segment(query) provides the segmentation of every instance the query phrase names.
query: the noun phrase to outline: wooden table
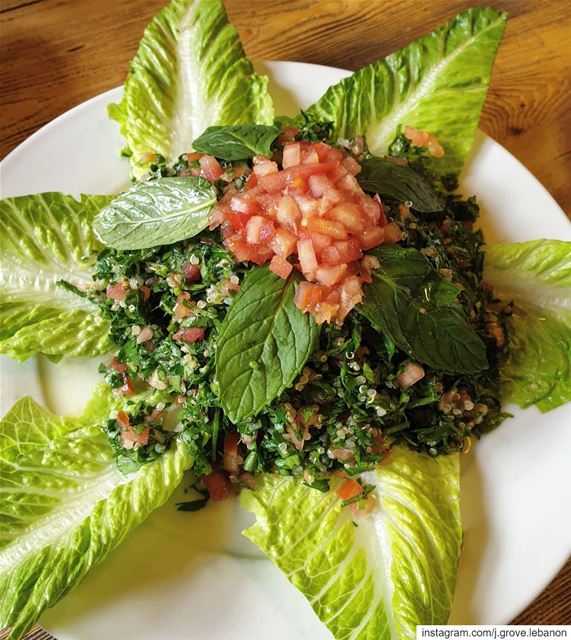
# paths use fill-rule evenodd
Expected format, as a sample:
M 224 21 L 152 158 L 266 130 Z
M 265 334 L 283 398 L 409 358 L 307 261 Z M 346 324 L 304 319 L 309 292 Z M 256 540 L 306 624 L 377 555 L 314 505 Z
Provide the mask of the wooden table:
M 5 155 L 45 123 L 84 100 L 122 83 L 146 22 L 166 3 L 162 0 L 1 0 L 0 85 L 1 125 L 0 157 Z M 567 0 L 497 0 L 490 4 L 508 11 L 511 16 L 497 62 L 480 126 L 509 150 L 535 174 L 571 217 L 571 14 Z M 474 3 L 463 0 L 435 0 L 431 3 L 409 0 L 225 0 L 229 16 L 239 31 L 247 52 L 254 59 L 296 60 L 356 69 L 391 52 L 441 24 L 457 12 Z M 571 566 L 569 562 L 549 588 L 515 620 L 521 624 L 571 624 Z

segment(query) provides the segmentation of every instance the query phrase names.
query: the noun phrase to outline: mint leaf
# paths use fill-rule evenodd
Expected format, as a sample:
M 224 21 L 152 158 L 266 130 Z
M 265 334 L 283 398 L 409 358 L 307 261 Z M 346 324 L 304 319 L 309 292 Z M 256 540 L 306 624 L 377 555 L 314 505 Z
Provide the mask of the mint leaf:
M 117 197 L 99 213 L 94 222 L 94 230 L 103 244 L 118 249 L 141 249 L 170 244 L 195 236 L 208 226 L 208 215 L 217 198 L 216 190 L 207 180 L 193 176 L 162 178 L 146 182 L 139 182 L 126 192 Z
M 110 105 L 109 116 L 119 122 L 131 153 L 131 166 L 134 177 L 140 177 L 147 172 L 154 153 L 163 156 L 169 164 L 192 149 L 192 141 L 210 125 L 221 124 L 227 125 L 252 123 L 269 124 L 273 123 L 273 105 L 268 90 L 268 77 L 255 74 L 250 60 L 246 57 L 237 32 L 229 23 L 222 2 L 218 0 L 173 0 L 147 25 L 124 86 L 124 95 L 120 105 Z
M 475 373 L 488 367 L 485 346 L 468 322 L 461 308 L 455 301 L 459 291 L 456 287 L 442 278 L 431 266 L 427 259 L 418 250 L 386 245 L 371 251 L 380 261 L 380 267 L 373 272 L 373 282 L 364 288 L 364 301 L 355 309 L 370 321 L 374 328 L 388 337 L 400 348 L 416 360 L 448 373 Z
M 513 312 L 507 320 L 508 353 L 500 369 L 502 389 L 507 399 L 523 407 L 535 404 L 541 411 L 545 412 L 571 401 L 571 242 L 552 240 L 538 240 L 529 242 L 501 244 L 485 247 L 484 278 L 493 286 L 494 294 L 505 302 L 513 301 Z
M 137 472 L 124 476 L 117 468 L 112 447 L 99 425 L 111 408 L 110 390 L 99 390 L 82 417 L 74 419 L 55 416 L 27 397 L 17 402 L 0 424 L 0 492 L 2 496 L 2 515 L 0 524 L 0 628 L 12 626 L 10 637 L 15 640 L 24 636 L 46 608 L 52 606 L 80 582 L 91 568 L 96 565 L 157 507 L 163 504 L 178 484 L 192 461 L 184 445 L 174 446 L 157 460 L 141 467 Z
M 83 196 L 78 200 L 71 196 L 54 192 L 0 200 L 0 263 L 0 352 L 22 361 L 39 352 L 55 360 L 63 355 L 76 356 L 96 356 L 110 351 L 112 346 L 108 339 L 109 322 L 99 316 L 97 307 L 87 300 L 58 285 L 59 280 L 65 280 L 81 290 L 92 285 L 91 268 L 102 246 L 93 233 L 92 222 L 99 210 L 111 201 L 112 196 Z
M 193 149 L 198 152 L 205 153 L 227 161 L 247 160 L 256 155 L 270 156 L 271 146 L 280 133 L 280 128 L 276 126 L 256 125 L 236 125 L 232 126 L 210 126 L 193 143 Z
M 283 392 L 293 381 L 317 345 L 318 328 L 313 317 L 298 310 L 294 303 L 296 279 L 283 280 L 275 275 L 266 267 L 256 267 L 248 273 L 222 324 L 218 337 L 216 359 L 216 377 L 222 406 L 227 416 L 235 423 L 257 413 Z
M 342 500 L 332 491 L 325 494 L 305 485 L 301 479 L 265 474 L 256 478 L 256 491 L 244 490 L 240 497 L 241 505 L 255 514 L 256 522 L 244 532 L 306 597 L 317 615 L 337 639 L 384 640 L 415 637 L 417 624 L 446 624 L 453 597 L 461 546 L 459 458 L 457 454 L 434 458 L 396 446 L 391 452 L 389 463 L 359 477 L 362 483 L 373 485 L 376 505 L 370 512 L 359 517 L 355 526 L 350 508 L 342 508 Z M 332 479 L 338 485 L 343 481 Z
M 466 10 L 430 34 L 377 62 L 363 68 L 329 89 L 320 100 L 307 110 L 307 114 L 314 119 L 334 123 L 334 136 L 348 139 L 364 134 L 372 154 L 384 156 L 401 127 L 407 125 L 433 133 L 445 150 L 444 158 L 431 160 L 432 167 L 440 173 L 459 172 L 471 147 L 490 80 L 495 55 L 504 31 L 507 14 L 483 6 Z
M 371 157 L 361 162 L 361 170 L 356 177 L 363 190 L 370 193 L 378 193 L 383 196 L 402 202 L 410 201 L 414 210 L 421 212 L 430 212 L 441 211 L 444 207 L 444 202 L 416 171 L 407 166 L 399 165 L 381 158 Z

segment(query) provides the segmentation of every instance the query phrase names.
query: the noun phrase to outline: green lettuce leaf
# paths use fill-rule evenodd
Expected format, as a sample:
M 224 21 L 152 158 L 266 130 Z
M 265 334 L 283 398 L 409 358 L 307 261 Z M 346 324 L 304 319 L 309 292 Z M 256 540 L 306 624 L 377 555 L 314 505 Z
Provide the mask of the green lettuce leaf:
M 146 173 L 150 163 L 149 154 L 160 154 L 169 163 L 192 149 L 192 142 L 210 125 L 257 124 L 273 124 L 273 104 L 267 88 L 268 78 L 255 74 L 251 62 L 246 58 L 236 30 L 229 24 L 221 0 L 173 0 L 147 27 L 131 66 L 124 88 L 124 96 L 120 104 L 110 106 L 109 116 L 119 122 L 131 153 L 131 163 L 134 176 L 139 177 Z
M 487 91 L 495 55 L 504 31 L 506 15 L 489 8 L 479 7 L 466 10 L 432 33 L 381 60 L 364 68 L 330 88 L 321 99 L 307 110 L 308 117 L 334 122 L 334 136 L 350 139 L 357 135 L 365 135 L 371 152 L 376 155 L 384 155 L 402 126 L 408 125 L 434 133 L 445 150 L 445 157 L 433 161 L 433 168 L 442 174 L 459 171 L 471 146 Z
M 505 301 L 514 300 L 513 313 L 507 322 L 508 344 L 508 355 L 501 369 L 505 398 L 523 407 L 535 404 L 543 413 L 571 401 L 571 242 L 551 240 L 538 240 L 524 243 L 508 243 L 486 247 L 484 277 L 493 287 L 495 295 Z
M 46 193 L 0 200 L 0 235 L 2 239 L 0 250 L 0 352 L 20 360 L 41 353 L 55 359 L 63 355 L 78 356 L 96 356 L 110 351 L 112 347 L 108 339 L 109 322 L 98 315 L 96 305 L 58 285 L 58 281 L 65 280 L 80 289 L 93 283 L 90 268 L 96 254 L 102 247 L 92 231 L 92 221 L 98 211 L 112 200 L 112 196 L 81 196 L 81 200 L 59 193 Z
M 317 615 L 337 640 L 374 640 L 415 638 L 416 624 L 443 624 L 447 622 L 453 595 L 461 544 L 459 493 L 459 461 L 458 454 L 433 458 L 403 448 L 394 448 L 390 463 L 360 477 L 363 482 L 373 484 L 378 505 L 372 512 L 359 518 L 356 526 L 334 491 L 323 494 L 297 479 L 266 475 L 257 478 L 258 490 L 241 492 L 241 504 L 256 515 L 256 523 L 244 532 L 286 575 L 291 582 L 306 596 Z
M 11 639 L 22 638 L 46 608 L 51 607 L 82 580 L 91 567 L 96 565 L 157 507 L 164 503 L 180 481 L 183 473 L 191 464 L 190 456 L 183 444 L 168 451 L 157 460 L 142 467 L 135 473 L 124 476 L 118 471 L 111 446 L 98 424 L 110 412 L 110 394 L 99 391 L 81 418 L 73 419 L 55 416 L 27 397 L 17 402 L 0 424 L 0 581 L 0 628 L 12 626 Z

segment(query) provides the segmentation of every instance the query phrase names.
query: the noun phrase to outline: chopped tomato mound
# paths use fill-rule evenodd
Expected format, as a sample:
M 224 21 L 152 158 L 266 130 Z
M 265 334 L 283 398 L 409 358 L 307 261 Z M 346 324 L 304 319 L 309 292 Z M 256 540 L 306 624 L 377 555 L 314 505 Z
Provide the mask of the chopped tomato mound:
M 291 140 L 291 136 L 285 136 L 283 152 L 277 160 L 257 155 L 253 160 L 254 169 L 240 192 L 232 183 L 210 214 L 210 229 L 220 226 L 225 247 L 232 252 L 238 261 L 249 261 L 259 265 L 270 261 L 270 271 L 286 280 L 295 267 L 305 277 L 296 290 L 295 302 L 300 310 L 311 313 L 318 322 L 342 323 L 347 315 L 362 299 L 362 283 L 371 281 L 371 262 L 364 259 L 364 252 L 386 242 L 398 242 L 402 234 L 395 223 L 388 224 L 380 197 L 365 195 L 355 177 L 360 172 L 360 165 L 349 153 L 321 142 L 315 143 Z

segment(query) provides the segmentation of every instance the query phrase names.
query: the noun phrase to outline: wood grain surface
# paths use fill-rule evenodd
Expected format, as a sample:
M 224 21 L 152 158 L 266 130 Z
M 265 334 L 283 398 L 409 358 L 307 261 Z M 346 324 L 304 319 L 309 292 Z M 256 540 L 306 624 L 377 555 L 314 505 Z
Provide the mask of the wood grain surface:
M 37 129 L 71 107 L 123 82 L 143 29 L 154 13 L 166 3 L 162 0 L 0 0 L 0 157 L 4 156 Z M 571 218 L 571 11 L 569 0 L 490 0 L 489 4 L 509 12 L 510 17 L 482 117 L 481 128 L 507 148 L 536 175 Z M 297 60 L 354 69 L 380 58 L 428 32 L 459 11 L 478 2 L 461 0 L 282 0 L 225 0 L 229 16 L 241 35 L 247 54 L 254 59 Z M 567 564 L 549 588 L 514 621 L 519 624 L 571 624 L 571 563 Z M 29 637 L 40 640 L 38 631 Z

